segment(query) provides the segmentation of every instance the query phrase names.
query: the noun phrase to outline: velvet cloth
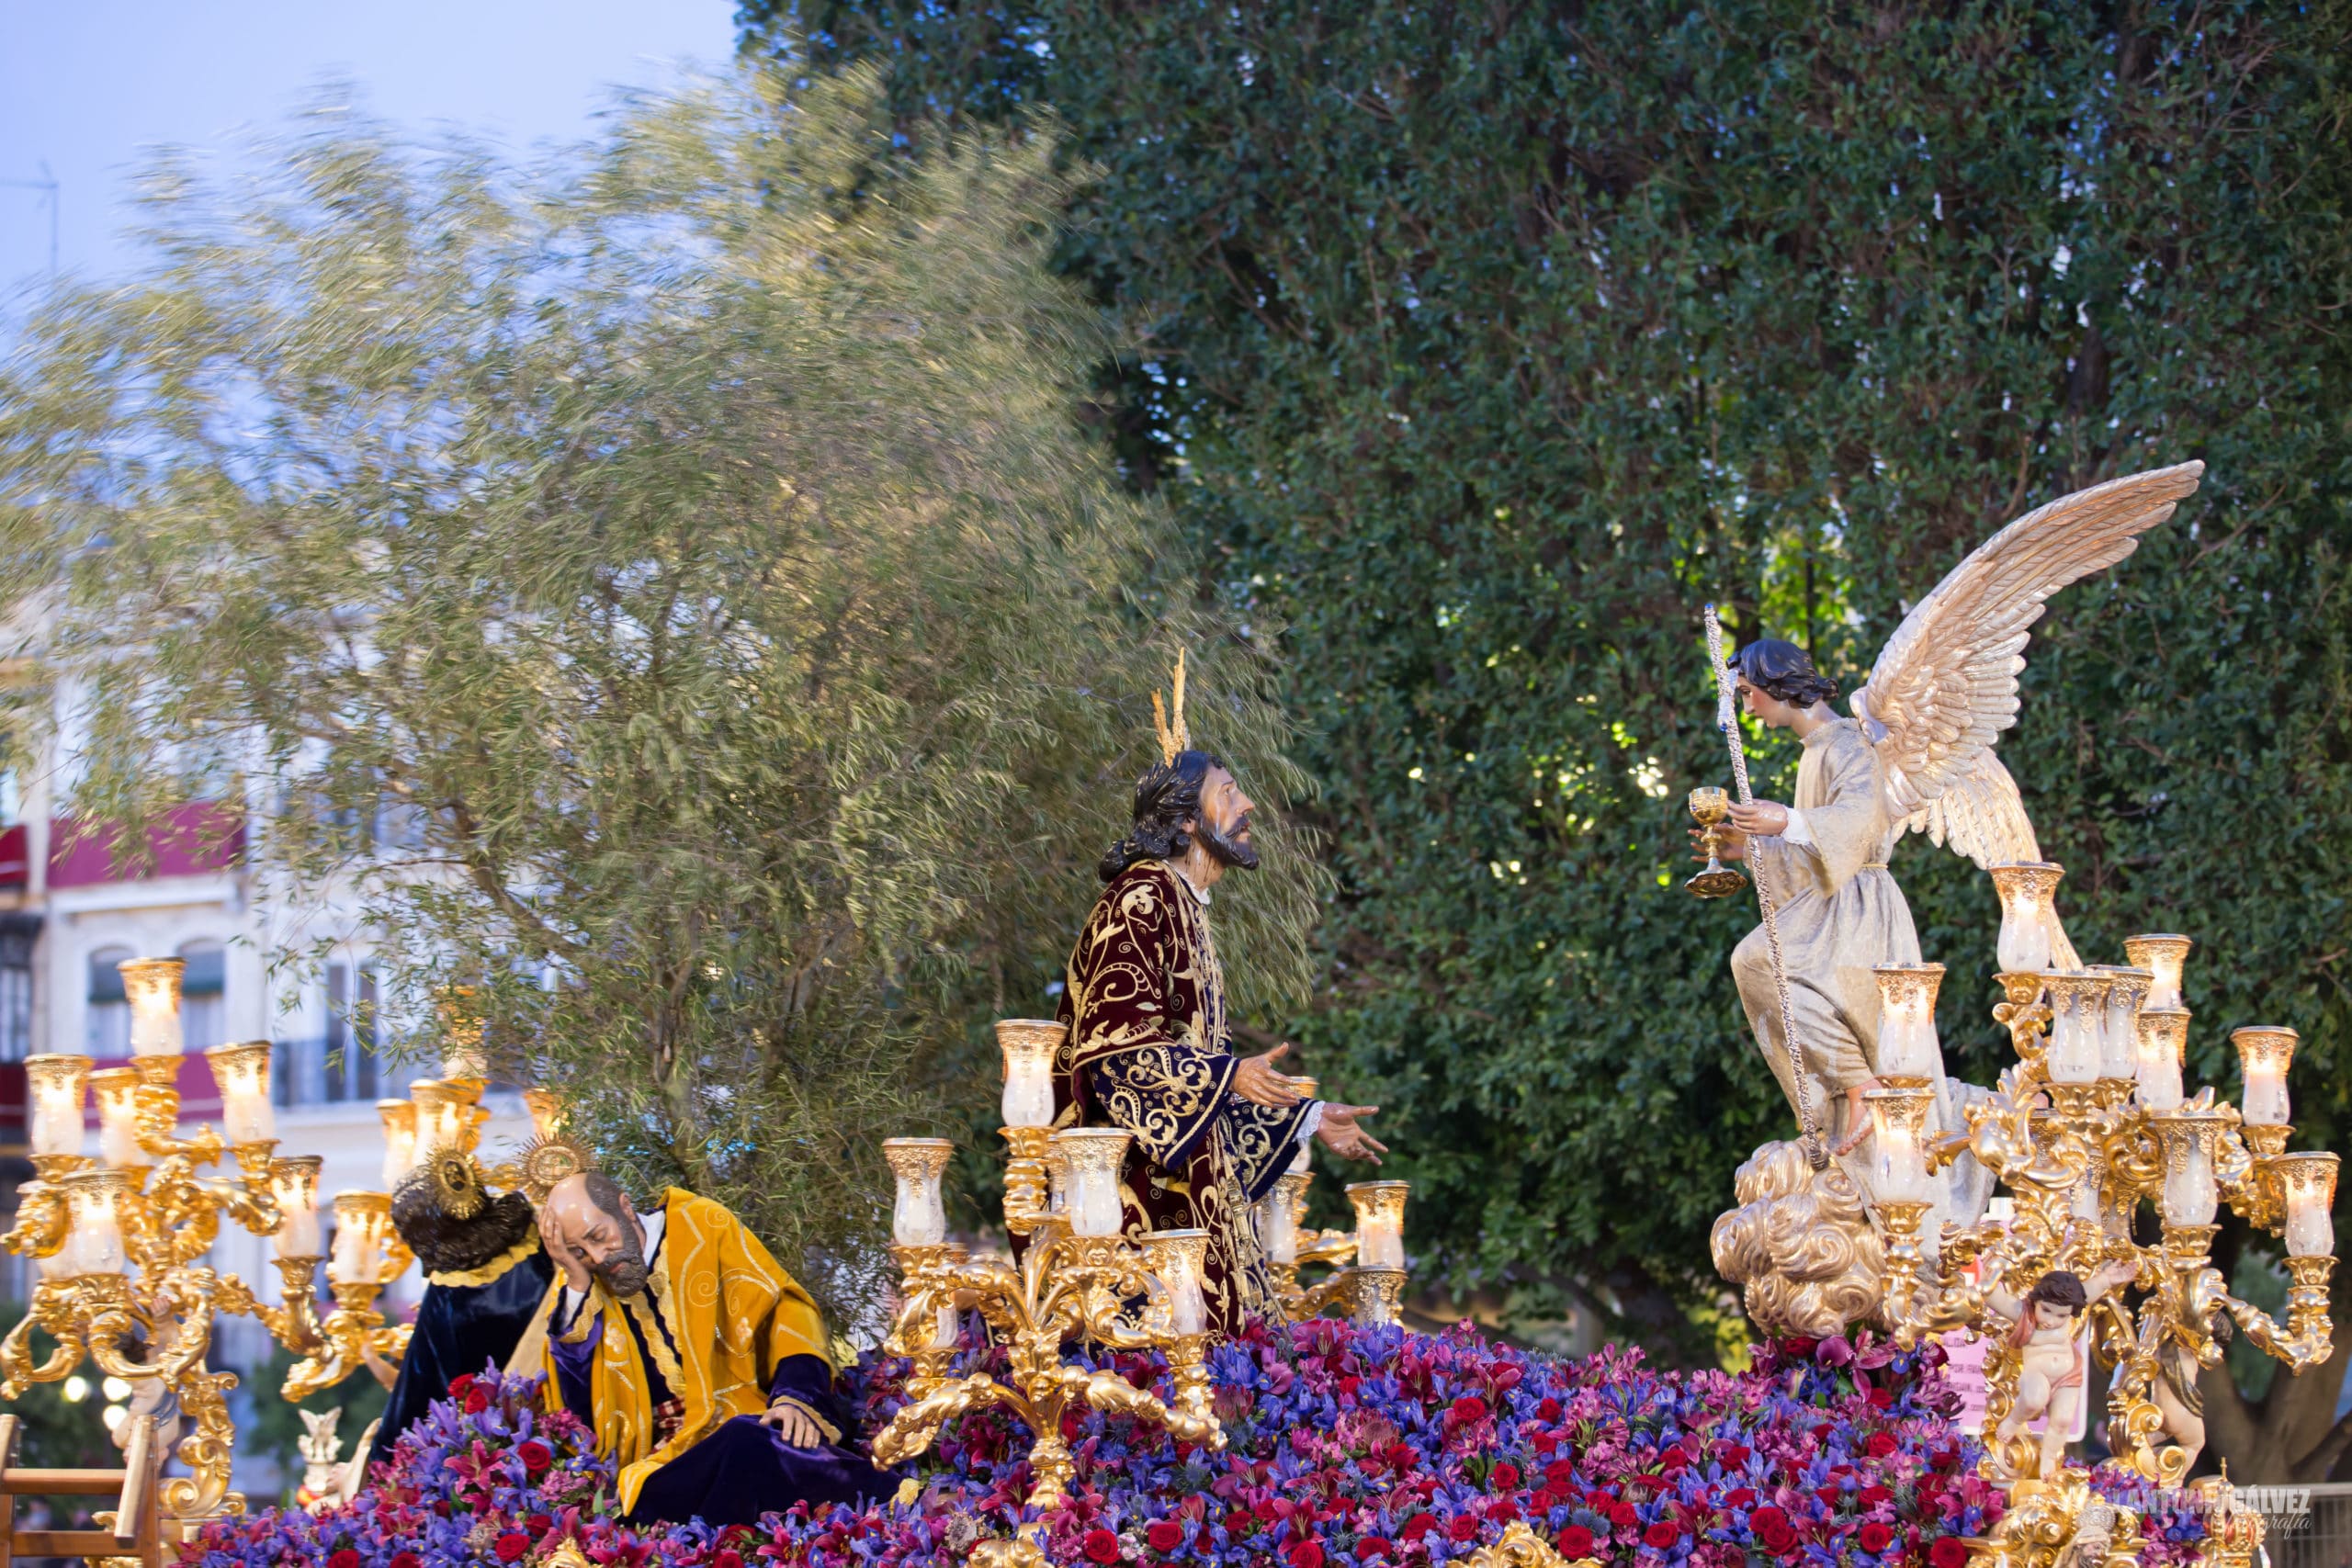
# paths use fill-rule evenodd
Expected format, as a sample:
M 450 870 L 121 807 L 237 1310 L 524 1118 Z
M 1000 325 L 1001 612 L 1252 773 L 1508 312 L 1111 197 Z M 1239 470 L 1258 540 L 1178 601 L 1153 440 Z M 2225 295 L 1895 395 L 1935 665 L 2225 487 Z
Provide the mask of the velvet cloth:
M 1309 1104 L 1277 1110 L 1253 1104 L 1230 1091 L 1238 1061 L 1231 1050 L 1224 984 L 1203 900 L 1166 863 L 1146 860 L 1128 868 L 1104 888 L 1070 956 L 1058 1018 L 1069 1028 L 1056 1063 L 1057 1127 L 1114 1125 L 1134 1135 L 1122 1179 L 1124 1230 L 1131 1237 L 1154 1229 L 1199 1228 L 1209 1234 L 1204 1286 L 1210 1332 L 1224 1336 L 1276 1306 L 1250 1213 L 1293 1159 Z
M 488 1364 L 502 1368 L 517 1347 L 540 1307 L 554 1274 L 553 1265 L 544 1250 L 533 1246 L 526 1255 L 509 1262 L 483 1284 L 428 1282 L 418 1309 L 412 1337 L 368 1456 L 369 1466 L 389 1460 L 397 1438 L 425 1414 L 432 1402 L 447 1397 L 450 1381 L 461 1374 L 481 1374 Z

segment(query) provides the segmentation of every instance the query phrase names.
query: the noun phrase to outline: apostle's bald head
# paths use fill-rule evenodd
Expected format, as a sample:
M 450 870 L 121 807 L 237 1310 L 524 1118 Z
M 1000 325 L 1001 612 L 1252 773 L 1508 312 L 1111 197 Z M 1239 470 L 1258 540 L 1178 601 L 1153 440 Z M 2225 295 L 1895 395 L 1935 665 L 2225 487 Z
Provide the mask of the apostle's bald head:
M 562 1251 L 570 1251 L 614 1296 L 631 1297 L 644 1291 L 648 1276 L 641 1228 L 633 1204 L 616 1180 L 600 1171 L 588 1170 L 567 1177 L 551 1190 L 541 1226 L 551 1254 L 560 1261 Z

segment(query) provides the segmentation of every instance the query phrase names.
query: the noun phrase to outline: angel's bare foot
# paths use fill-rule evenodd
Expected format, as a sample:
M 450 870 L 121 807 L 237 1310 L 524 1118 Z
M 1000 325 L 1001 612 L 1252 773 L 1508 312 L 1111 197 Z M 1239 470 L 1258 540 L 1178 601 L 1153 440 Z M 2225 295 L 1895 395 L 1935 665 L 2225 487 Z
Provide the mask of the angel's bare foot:
M 1865 1080 L 1846 1091 L 1849 1113 L 1849 1131 L 1844 1139 L 1832 1151 L 1840 1157 L 1854 1151 L 1869 1134 L 1871 1129 L 1862 1100 L 1863 1093 L 1880 1086 L 1873 1078 Z

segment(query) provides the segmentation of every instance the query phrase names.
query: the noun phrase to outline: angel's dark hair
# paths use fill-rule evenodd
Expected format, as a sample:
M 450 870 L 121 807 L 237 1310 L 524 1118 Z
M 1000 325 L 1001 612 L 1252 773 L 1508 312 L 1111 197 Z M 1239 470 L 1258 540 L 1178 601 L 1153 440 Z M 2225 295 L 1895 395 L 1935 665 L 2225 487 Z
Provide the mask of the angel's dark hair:
M 1779 639 L 1760 638 L 1740 649 L 1732 660 L 1735 671 L 1748 684 L 1782 702 L 1801 709 L 1834 700 L 1838 691 L 1837 682 L 1820 674 L 1809 654 L 1797 645 Z
M 1192 838 L 1183 822 L 1199 819 L 1201 794 L 1211 770 L 1227 766 L 1221 758 L 1208 752 L 1189 750 L 1179 753 L 1172 762 L 1155 763 L 1136 784 L 1132 831 L 1108 850 L 1097 868 L 1101 879 L 1108 883 L 1142 860 L 1180 857 L 1191 848 Z
M 480 1212 L 460 1220 L 445 1210 L 432 1183 L 420 1172 L 403 1180 L 393 1194 L 390 1216 L 397 1231 L 428 1273 L 462 1272 L 479 1269 L 503 1256 L 531 1234 L 536 1215 L 526 1195 L 513 1191 L 488 1198 Z

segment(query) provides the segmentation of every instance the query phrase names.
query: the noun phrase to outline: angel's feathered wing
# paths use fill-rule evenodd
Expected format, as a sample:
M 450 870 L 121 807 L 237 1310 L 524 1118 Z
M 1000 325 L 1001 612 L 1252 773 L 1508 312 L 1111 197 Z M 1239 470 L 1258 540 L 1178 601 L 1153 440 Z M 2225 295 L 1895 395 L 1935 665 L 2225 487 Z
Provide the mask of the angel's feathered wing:
M 2141 535 L 2165 522 L 2197 488 L 2204 465 L 2193 462 L 2120 479 L 2064 497 L 2011 523 L 1969 555 L 1904 619 L 1851 704 L 1882 761 L 1892 816 L 1983 866 L 2041 859 L 2038 842 L 2016 785 L 1993 751 L 2000 734 L 2015 722 L 2025 646 L 2052 593 L 2128 558 Z

